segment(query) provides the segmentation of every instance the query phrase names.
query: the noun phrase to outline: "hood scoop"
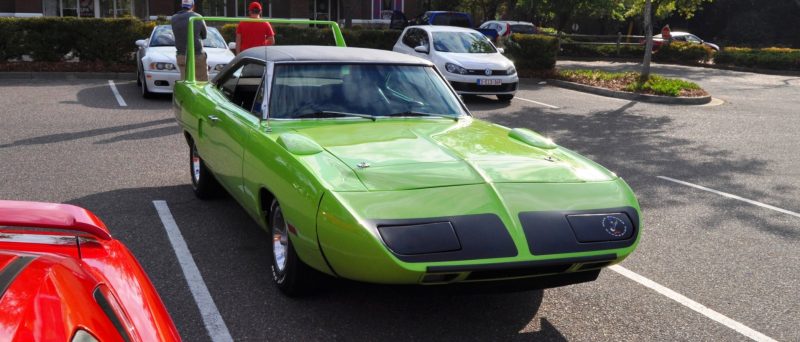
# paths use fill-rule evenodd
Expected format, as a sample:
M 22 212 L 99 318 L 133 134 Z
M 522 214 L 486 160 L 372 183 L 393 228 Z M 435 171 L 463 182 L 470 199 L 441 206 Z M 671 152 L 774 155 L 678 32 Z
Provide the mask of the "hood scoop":
M 541 135 L 528 129 L 520 128 L 515 128 L 510 130 L 508 134 L 509 137 L 516 140 L 534 147 L 542 149 L 555 149 L 557 146 L 552 140 Z

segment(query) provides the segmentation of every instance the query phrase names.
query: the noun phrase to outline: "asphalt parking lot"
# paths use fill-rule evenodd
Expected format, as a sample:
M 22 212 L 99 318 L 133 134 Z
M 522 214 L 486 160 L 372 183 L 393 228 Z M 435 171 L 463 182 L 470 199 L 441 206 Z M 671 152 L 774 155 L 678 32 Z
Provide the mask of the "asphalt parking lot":
M 448 294 L 332 281 L 330 289 L 310 298 L 290 299 L 279 294 L 268 277 L 267 236 L 230 197 L 203 202 L 194 197 L 189 184 L 188 149 L 173 117 L 170 96 L 143 100 L 134 81 L 115 80 L 116 97 L 108 80 L 0 80 L 0 198 L 74 203 L 94 211 L 135 254 L 158 289 L 185 341 L 209 341 L 208 320 L 225 326 L 233 340 L 500 340 L 564 340 L 589 341 L 650 340 L 800 340 L 800 164 L 799 105 L 800 77 L 775 76 L 675 66 L 655 66 L 656 72 L 692 79 L 720 100 L 706 106 L 669 106 L 617 100 L 558 88 L 534 81 L 525 82 L 510 105 L 485 96 L 467 99 L 474 116 L 510 127 L 527 127 L 551 137 L 559 144 L 594 159 L 627 180 L 639 198 L 643 211 L 644 229 L 639 249 L 618 268 L 605 270 L 597 281 L 563 288 L 507 294 Z M 218 319 L 203 317 L 153 201 L 165 201 L 219 314 Z M 591 63 L 590 67 L 623 70 L 631 64 Z M 563 63 L 561 67 L 575 67 L 586 63 Z

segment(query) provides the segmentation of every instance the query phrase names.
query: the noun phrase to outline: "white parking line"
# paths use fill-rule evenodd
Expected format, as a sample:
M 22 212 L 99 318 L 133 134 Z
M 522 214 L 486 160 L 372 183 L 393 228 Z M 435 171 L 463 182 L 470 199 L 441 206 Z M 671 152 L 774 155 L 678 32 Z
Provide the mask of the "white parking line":
M 514 97 L 514 99 L 525 101 L 536 104 L 540 105 L 554 109 L 560 109 L 559 107 L 544 103 L 532 100 L 519 97 Z
M 117 89 L 116 85 L 115 84 L 112 80 L 108 80 L 108 83 L 118 103 L 120 107 L 126 107 L 127 105 Z
M 657 176 L 658 178 L 691 187 L 713 193 L 729 198 L 734 199 L 758 206 L 776 211 L 800 218 L 800 213 L 795 212 L 777 207 L 767 204 L 752 200 L 728 193 L 723 192 L 687 182 L 663 176 Z
M 775 342 L 777 341 L 736 321 L 684 296 L 649 279 L 618 265 L 613 265 L 608 268 L 634 281 L 659 293 L 713 320 L 726 326 L 755 341 L 764 342 Z
M 162 200 L 155 200 L 153 203 L 164 226 L 171 244 L 174 250 L 191 292 L 196 302 L 209 335 L 214 342 L 229 341 L 233 341 L 232 337 L 214 302 L 198 268 L 197 267 L 166 202 Z

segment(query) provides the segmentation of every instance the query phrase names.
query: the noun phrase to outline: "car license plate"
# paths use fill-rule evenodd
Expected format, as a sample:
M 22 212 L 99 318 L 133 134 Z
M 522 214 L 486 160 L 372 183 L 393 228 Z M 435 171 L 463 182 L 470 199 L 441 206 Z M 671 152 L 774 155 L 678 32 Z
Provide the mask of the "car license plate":
M 499 79 L 478 79 L 477 84 L 483 86 L 497 86 L 502 84 L 502 81 Z

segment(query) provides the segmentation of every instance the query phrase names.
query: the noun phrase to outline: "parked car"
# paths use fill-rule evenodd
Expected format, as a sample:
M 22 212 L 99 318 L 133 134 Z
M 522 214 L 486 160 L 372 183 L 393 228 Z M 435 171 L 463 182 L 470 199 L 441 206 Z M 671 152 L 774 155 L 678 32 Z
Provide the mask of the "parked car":
M 537 29 L 533 24 L 529 22 L 519 21 L 506 21 L 494 20 L 485 22 L 479 27 L 482 29 L 493 29 L 497 31 L 499 36 L 503 37 L 511 35 L 512 33 L 529 34 L 533 34 L 537 33 Z
M 141 87 L 141 93 L 145 98 L 149 97 L 154 93 L 172 93 L 175 81 L 180 79 L 180 72 L 177 65 L 176 56 L 175 40 L 171 25 L 159 25 L 154 28 L 150 38 L 134 42 L 139 48 L 137 52 L 137 85 Z M 234 56 L 231 50 L 235 45 L 229 46 L 216 28 L 208 26 L 207 39 L 202 40 L 207 56 L 209 78 L 214 77 Z
M 2 340 L 15 341 L 32 341 L 36 340 L 86 342 L 95 341 L 180 341 L 180 336 L 158 294 L 134 256 L 121 242 L 113 238 L 102 221 L 89 211 L 72 205 L 34 202 L 0 201 L 0 303 Z
M 694 35 L 690 33 L 684 32 L 677 32 L 673 31 L 671 34 L 671 39 L 674 41 L 687 42 L 697 44 L 702 44 L 716 51 L 720 51 L 720 47 L 718 45 L 705 41 Z M 656 50 L 665 43 L 665 40 L 662 35 L 663 34 L 653 35 L 653 49 Z
M 427 11 L 415 20 L 416 25 L 454 26 L 456 27 L 471 28 L 476 28 L 470 14 L 464 12 L 442 11 Z M 485 35 L 494 42 L 496 42 L 498 37 L 497 31 L 493 29 L 477 28 L 477 30 Z
M 511 129 L 474 118 L 432 62 L 425 59 L 384 50 L 321 46 L 267 46 L 240 53 L 212 83 L 178 82 L 175 88 L 174 112 L 188 144 L 191 185 L 200 199 L 211 197 L 221 185 L 269 235 L 270 275 L 279 290 L 294 296 L 316 283 L 318 273 L 352 280 L 385 284 L 505 284 L 509 281 L 524 281 L 527 288 L 545 288 L 595 280 L 602 268 L 622 261 L 634 250 L 641 230 L 639 206 L 629 186 L 614 173 L 528 129 Z M 494 49 L 485 39 L 470 41 Z M 481 34 L 463 29 L 471 37 Z
M 513 62 L 502 55 L 502 49 L 498 49 L 481 33 L 471 29 L 447 26 L 430 26 L 422 25 L 406 27 L 392 50 L 428 60 L 432 62 L 439 68 L 456 91 L 460 94 L 496 95 L 500 101 L 510 101 L 516 92 L 518 84 L 518 77 Z

